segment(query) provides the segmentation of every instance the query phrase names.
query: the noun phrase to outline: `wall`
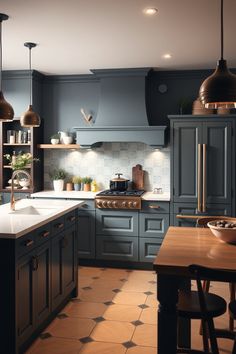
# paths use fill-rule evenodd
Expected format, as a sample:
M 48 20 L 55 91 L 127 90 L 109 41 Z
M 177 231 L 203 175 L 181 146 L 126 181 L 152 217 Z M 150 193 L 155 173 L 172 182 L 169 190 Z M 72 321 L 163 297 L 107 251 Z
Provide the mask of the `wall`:
M 91 150 L 77 150 L 73 151 L 61 150 L 45 150 L 45 189 L 52 189 L 52 183 L 49 177 L 49 171 L 53 170 L 56 166 L 64 169 L 68 172 L 70 176 L 79 175 L 82 177 L 89 176 L 96 180 L 100 189 L 108 189 L 110 179 L 114 178 L 116 173 L 123 173 L 123 176 L 131 180 L 132 178 L 132 167 L 137 164 L 141 164 L 145 172 L 144 177 L 145 190 L 152 190 L 156 187 L 161 187 L 165 193 L 170 192 L 170 165 L 169 148 L 158 150 L 154 150 L 145 144 L 139 143 L 104 143 L 102 147 Z

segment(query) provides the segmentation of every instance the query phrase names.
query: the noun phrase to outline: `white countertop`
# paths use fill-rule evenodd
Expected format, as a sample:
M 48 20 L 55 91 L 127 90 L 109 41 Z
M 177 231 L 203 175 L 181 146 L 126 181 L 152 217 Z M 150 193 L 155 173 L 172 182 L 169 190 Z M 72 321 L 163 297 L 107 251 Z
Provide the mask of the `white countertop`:
M 94 199 L 97 194 L 102 191 L 94 192 L 74 191 L 66 191 L 56 192 L 52 190 L 46 190 L 48 191 L 43 191 L 31 194 L 31 197 L 40 198 L 55 198 L 55 199 L 59 198 L 80 199 Z M 161 194 L 150 192 L 146 192 L 141 196 L 142 200 L 159 201 L 170 201 L 170 194 L 166 193 L 159 193 Z
M 60 216 L 77 208 L 84 202 L 82 201 L 54 200 L 48 201 L 37 199 L 23 199 L 16 202 L 15 211 L 10 211 L 10 203 L 6 204 L 0 206 L 0 238 L 15 239 L 27 233 L 32 231 L 45 224 L 55 219 Z
M 57 192 L 53 190 L 47 190 L 45 191 L 38 192 L 31 194 L 32 199 L 33 198 L 54 198 L 56 199 L 61 198 L 80 199 L 94 199 L 97 193 L 99 193 L 99 190 L 98 192 L 94 192 L 74 191 L 65 191 Z

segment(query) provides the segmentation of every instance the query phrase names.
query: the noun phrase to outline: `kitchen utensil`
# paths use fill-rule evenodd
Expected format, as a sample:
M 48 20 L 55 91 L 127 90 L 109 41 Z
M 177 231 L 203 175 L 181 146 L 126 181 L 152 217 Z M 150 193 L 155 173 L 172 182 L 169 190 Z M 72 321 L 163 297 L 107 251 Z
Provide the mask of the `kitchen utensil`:
M 63 138 L 64 144 L 67 144 L 65 145 L 70 144 L 71 144 L 73 140 L 74 139 L 70 136 L 64 136 Z
M 132 174 L 133 188 L 139 190 L 140 190 L 144 188 L 144 171 L 142 170 L 142 166 L 139 164 L 138 164 L 132 168 Z
M 59 131 L 58 132 L 59 136 L 60 134 L 60 143 L 62 144 L 66 144 L 66 142 L 64 140 L 65 137 L 68 137 L 68 133 L 67 132 Z
M 116 174 L 118 177 L 111 180 L 110 181 L 110 190 L 115 191 L 124 191 L 128 189 L 128 184 L 129 180 L 121 177 L 122 173 L 116 173 Z

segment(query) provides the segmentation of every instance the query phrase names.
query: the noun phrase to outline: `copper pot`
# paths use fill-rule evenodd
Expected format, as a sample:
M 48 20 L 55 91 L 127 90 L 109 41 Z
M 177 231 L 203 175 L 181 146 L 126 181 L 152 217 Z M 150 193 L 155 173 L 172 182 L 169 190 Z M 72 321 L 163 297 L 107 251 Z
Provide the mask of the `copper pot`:
M 119 177 L 123 174 L 119 173 L 116 173 L 116 174 L 118 177 L 111 180 L 110 181 L 110 190 L 115 191 L 126 191 L 128 188 L 128 184 L 129 180 L 121 177 Z

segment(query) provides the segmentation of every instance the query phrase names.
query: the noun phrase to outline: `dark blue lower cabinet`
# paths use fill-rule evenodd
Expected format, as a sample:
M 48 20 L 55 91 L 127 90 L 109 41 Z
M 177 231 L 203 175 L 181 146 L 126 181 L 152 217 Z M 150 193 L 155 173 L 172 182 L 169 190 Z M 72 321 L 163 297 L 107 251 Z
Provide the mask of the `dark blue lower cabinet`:
M 146 238 L 139 238 L 139 261 L 142 262 L 148 262 L 153 263 L 153 262 L 157 255 L 162 243 L 163 239 L 164 238 L 152 237 L 148 238 L 144 237 Z
M 78 214 L 78 254 L 79 258 L 94 259 L 95 257 L 95 211 L 80 211 L 79 209 Z
M 138 261 L 138 237 L 123 236 L 103 235 L 97 235 L 96 242 L 96 259 L 113 260 L 134 261 Z

